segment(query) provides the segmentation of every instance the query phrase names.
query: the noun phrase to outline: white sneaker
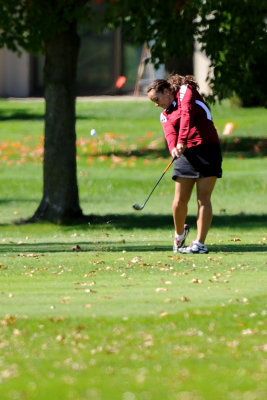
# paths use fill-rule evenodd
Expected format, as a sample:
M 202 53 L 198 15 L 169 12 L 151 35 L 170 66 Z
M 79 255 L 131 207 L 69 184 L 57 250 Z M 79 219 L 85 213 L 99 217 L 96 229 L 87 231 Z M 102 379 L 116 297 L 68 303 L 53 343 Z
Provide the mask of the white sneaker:
M 177 253 L 178 250 L 183 247 L 187 236 L 188 236 L 190 229 L 189 225 L 187 224 L 185 224 L 184 227 L 184 234 L 182 239 L 180 239 L 176 237 L 174 238 L 173 251 L 175 253 Z
M 192 241 L 194 242 L 191 242 L 190 246 L 189 246 L 185 248 L 179 248 L 178 251 L 183 254 L 205 254 L 209 253 L 209 251 L 207 247 L 203 244 L 202 244 L 197 241 Z

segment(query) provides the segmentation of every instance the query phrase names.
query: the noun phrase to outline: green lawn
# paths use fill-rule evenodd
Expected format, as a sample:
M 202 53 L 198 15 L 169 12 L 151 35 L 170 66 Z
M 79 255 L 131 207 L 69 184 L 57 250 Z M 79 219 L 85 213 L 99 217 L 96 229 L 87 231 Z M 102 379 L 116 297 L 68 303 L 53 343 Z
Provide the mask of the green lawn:
M 42 183 L 43 102 L 0 101 L 0 144 L 1 188 L 0 285 L 0 400 L 7 400 L 214 400 L 262 400 L 267 397 L 266 369 L 267 334 L 266 277 L 266 215 L 267 117 L 265 108 L 248 109 L 234 108 L 227 102 L 213 107 L 213 118 L 222 140 L 224 154 L 223 179 L 218 180 L 213 197 L 214 218 L 207 242 L 210 252 L 206 255 L 173 255 L 172 250 L 173 230 L 171 212 L 173 185 L 169 170 L 142 212 L 133 211 L 132 204 L 136 202 L 142 204 L 169 161 L 159 121 L 159 110 L 143 99 L 131 101 L 123 99 L 119 101 L 79 101 L 77 105 L 77 124 L 78 174 L 80 201 L 84 214 L 91 215 L 91 223 L 59 226 L 47 223 L 17 224 L 13 222 L 32 216 L 41 199 Z M 194 239 L 196 203 L 194 193 L 189 205 L 190 240 Z M 234 133 L 228 137 L 221 136 L 226 122 L 234 122 Z M 91 129 L 97 129 L 97 136 L 90 136 Z

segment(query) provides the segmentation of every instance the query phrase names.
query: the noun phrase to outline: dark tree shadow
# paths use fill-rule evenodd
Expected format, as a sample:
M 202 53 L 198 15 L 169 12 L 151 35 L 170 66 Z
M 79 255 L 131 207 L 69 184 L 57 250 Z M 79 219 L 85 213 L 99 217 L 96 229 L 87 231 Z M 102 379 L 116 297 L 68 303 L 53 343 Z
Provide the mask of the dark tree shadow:
M 109 225 L 114 228 L 126 230 L 138 229 L 149 228 L 164 228 L 168 229 L 172 226 L 173 222 L 172 216 L 169 214 L 165 215 L 145 214 L 139 211 L 133 212 L 134 213 L 124 214 L 107 214 L 103 216 L 97 215 L 92 215 L 84 216 L 78 225 L 82 226 L 90 224 L 95 227 L 99 225 Z M 264 229 L 267 225 L 267 214 L 258 215 L 252 214 L 245 214 L 241 213 L 236 215 L 214 215 L 212 223 L 212 227 L 227 227 L 236 228 L 240 227 L 247 230 L 254 229 Z M 187 222 L 192 226 L 196 226 L 196 217 L 190 214 L 187 218 Z
M 28 111 L 28 110 L 17 109 L 12 109 L 12 111 L 2 110 L 0 110 L 0 121 L 4 121 L 27 120 L 43 120 L 44 118 L 44 114 L 39 112 L 33 113 Z
M 224 156 L 231 155 L 240 155 L 244 157 L 248 157 L 267 156 L 267 138 L 262 136 L 263 137 L 229 137 L 220 139 L 221 143 L 222 151 Z
M 126 235 L 134 229 L 152 229 L 159 228 L 169 230 L 172 226 L 172 219 L 171 215 L 153 215 L 134 212 L 130 214 L 122 215 L 111 214 L 102 216 L 95 215 L 85 216 L 82 220 L 62 225 L 62 229 L 67 233 L 75 228 L 88 233 L 88 241 L 80 241 L 79 238 L 71 243 L 59 242 L 29 243 L 19 243 L 12 242 L 0 244 L 0 252 L 29 253 L 27 252 L 40 253 L 84 251 L 89 252 L 93 251 L 114 252 L 120 252 L 124 250 L 128 252 L 164 251 L 171 252 L 171 245 L 163 245 L 155 243 L 151 245 L 138 241 L 133 241 L 121 240 L 116 241 L 104 240 L 90 240 L 90 234 L 91 228 L 101 230 L 105 229 L 105 232 L 116 229 L 120 230 L 124 230 Z M 267 215 L 243 214 L 237 215 L 215 215 L 213 219 L 213 228 L 226 228 L 237 229 L 242 226 L 242 230 L 264 230 L 267 225 Z M 256 243 L 248 244 L 242 244 L 242 242 L 229 242 L 225 243 L 213 245 L 209 245 L 210 252 L 232 252 L 236 253 L 253 252 L 266 252 L 267 247 L 263 244 Z M 195 227 L 195 216 L 188 216 L 187 222 L 193 227 Z M 42 225 L 39 221 L 40 230 Z M 8 226 L 3 223 L 1 226 Z
M 44 120 L 45 116 L 45 114 L 41 112 L 35 111 L 37 112 L 31 112 L 30 113 L 28 109 L 14 109 L 10 110 L 0 110 L 0 121 L 15 121 L 40 120 Z M 86 114 L 86 115 L 77 114 L 76 116 L 76 120 L 92 120 L 90 119 L 99 120 L 103 120 L 103 116 L 97 116 L 94 114 L 90 115 Z
M 164 214 L 146 214 L 141 211 L 133 211 L 132 213 L 124 214 L 120 214 L 90 215 L 83 215 L 81 218 L 64 222 L 60 224 L 65 227 L 76 227 L 82 230 L 90 230 L 90 225 L 96 230 L 99 226 L 102 230 L 103 226 L 126 230 L 138 229 L 142 229 L 145 227 L 149 229 L 154 228 L 160 228 L 167 229 L 171 227 L 173 223 L 173 220 L 171 214 L 162 215 Z M 214 227 L 219 227 L 240 228 L 248 230 L 257 229 L 265 229 L 267 225 L 267 214 L 249 214 L 239 213 L 241 214 L 231 215 L 225 214 L 213 216 L 212 225 Z M 11 224 L 0 224 L 0 226 L 21 225 L 32 223 L 37 223 L 41 224 L 44 222 L 34 220 L 30 218 L 26 220 L 23 219 L 15 221 Z M 196 217 L 192 215 L 188 215 L 187 219 L 187 223 L 192 226 L 196 226 Z
M 134 252 L 138 253 L 145 252 L 167 252 L 172 254 L 172 245 L 162 245 L 158 244 L 150 245 L 138 242 L 134 243 L 122 243 L 119 241 L 81 241 L 78 240 L 72 243 L 56 242 L 30 243 L 22 243 L 18 244 L 14 243 L 10 243 L 0 244 L 0 253 L 15 253 L 22 256 L 30 252 L 32 257 L 39 254 L 53 253 L 100 252 L 116 252 L 121 253 L 123 250 L 129 253 Z M 267 246 L 260 244 L 245 244 L 245 245 L 238 243 L 229 243 L 217 245 L 209 245 L 209 249 L 210 253 L 241 253 L 258 252 L 262 253 L 267 251 Z

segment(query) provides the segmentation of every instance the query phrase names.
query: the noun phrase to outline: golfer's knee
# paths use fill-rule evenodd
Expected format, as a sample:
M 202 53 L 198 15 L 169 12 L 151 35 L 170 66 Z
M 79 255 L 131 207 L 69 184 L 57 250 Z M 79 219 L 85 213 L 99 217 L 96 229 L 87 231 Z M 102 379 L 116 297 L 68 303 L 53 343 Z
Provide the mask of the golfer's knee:
M 173 209 L 175 210 L 187 207 L 187 205 L 188 201 L 186 199 L 178 198 L 174 198 L 173 203 Z
M 210 198 L 205 198 L 206 197 L 202 198 L 198 198 L 197 200 L 199 208 L 200 207 L 210 208 L 212 207 L 211 200 Z

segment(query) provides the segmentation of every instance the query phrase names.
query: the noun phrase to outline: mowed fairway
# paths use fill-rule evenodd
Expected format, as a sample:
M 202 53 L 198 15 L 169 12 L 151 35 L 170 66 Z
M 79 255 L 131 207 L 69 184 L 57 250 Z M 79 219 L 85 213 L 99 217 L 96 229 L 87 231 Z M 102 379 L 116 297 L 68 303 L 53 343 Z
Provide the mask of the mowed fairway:
M 170 169 L 142 212 L 133 211 L 132 203 L 142 204 L 170 160 L 164 141 L 159 120 L 159 110 L 144 99 L 115 99 L 108 101 L 79 100 L 77 104 L 77 156 L 80 203 L 85 215 L 90 216 L 85 223 L 59 226 L 48 223 L 18 224 L 13 222 L 31 217 L 39 204 L 42 194 L 43 102 L 0 101 L 0 163 L 1 167 L 0 194 L 0 400 L 11 400 L 260 400 L 267 398 L 267 353 L 266 254 L 267 232 L 266 159 L 267 123 L 266 110 L 233 108 L 228 102 L 213 108 L 213 119 L 222 139 L 224 152 L 223 179 L 218 180 L 213 197 L 214 220 L 206 243 L 211 253 L 204 255 L 176 255 L 172 253 L 173 230 L 171 212 L 173 186 Z M 196 237 L 196 201 L 194 192 L 189 207 L 188 222 L 191 226 L 189 241 Z M 222 135 L 224 124 L 234 122 L 234 133 L 225 139 Z M 97 135 L 90 136 L 91 129 L 96 129 Z

